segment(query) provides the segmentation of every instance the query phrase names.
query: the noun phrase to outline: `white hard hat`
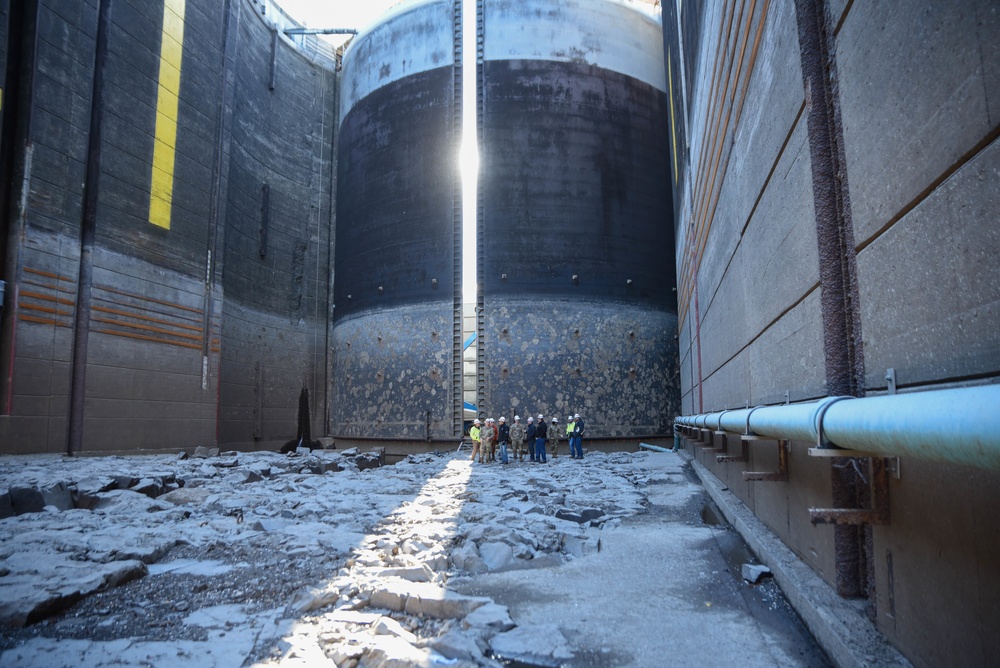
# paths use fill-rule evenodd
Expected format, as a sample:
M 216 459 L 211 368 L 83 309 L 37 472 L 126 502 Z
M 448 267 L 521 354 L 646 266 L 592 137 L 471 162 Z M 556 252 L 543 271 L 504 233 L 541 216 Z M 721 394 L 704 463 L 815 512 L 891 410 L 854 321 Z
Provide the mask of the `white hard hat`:
M 502 416 L 498 419 L 502 422 L 504 422 L 506 420 L 505 416 Z
M 528 419 L 528 421 L 529 423 L 534 421 L 534 418 L 533 418 L 529 416 Z
M 543 415 L 541 414 L 539 414 L 538 417 L 538 419 L 543 419 Z
M 574 416 L 573 415 L 569 415 L 567 419 L 571 421 L 572 420 Z
M 573 416 L 574 418 L 578 418 L 582 417 L 578 413 Z
M 514 419 L 515 421 L 520 420 L 520 416 L 516 415 L 515 414 Z
M 558 419 L 555 417 L 554 417 L 550 420 L 554 423 L 558 423 Z
M 481 424 L 480 420 L 479 419 L 475 419 L 474 422 L 474 424 Z

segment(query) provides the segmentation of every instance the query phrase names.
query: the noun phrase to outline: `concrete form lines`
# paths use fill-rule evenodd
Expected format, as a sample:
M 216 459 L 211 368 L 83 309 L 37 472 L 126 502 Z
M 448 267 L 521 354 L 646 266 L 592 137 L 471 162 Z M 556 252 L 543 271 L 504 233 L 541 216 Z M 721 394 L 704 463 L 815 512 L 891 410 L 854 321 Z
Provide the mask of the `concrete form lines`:
M 73 310 L 76 305 L 76 290 L 61 287 L 60 282 L 75 283 L 73 279 L 54 273 L 27 267 L 23 267 L 23 273 L 40 276 L 56 282 L 52 283 L 22 278 L 21 285 L 31 285 L 39 290 L 25 290 L 22 286 L 16 291 L 17 321 L 68 328 L 72 326 Z M 71 298 L 60 296 L 59 293 L 68 294 Z M 60 306 L 68 306 L 70 310 L 61 309 Z M 57 294 L 47 294 L 48 290 Z
M 805 102 L 804 98 L 795 118 L 791 124 L 785 138 L 776 154 L 768 173 L 741 228 L 739 239 L 735 247 L 726 262 L 726 267 L 723 271 L 722 276 L 716 286 L 706 307 L 706 312 L 710 310 L 717 294 L 742 243 L 747 230 L 763 197 L 769 186 L 776 169 L 782 158 L 805 110 Z
M 747 350 L 771 328 L 802 303 L 820 287 L 819 281 L 807 288 L 798 299 L 791 303 L 767 323 L 742 346 L 707 375 L 704 380 L 710 379 L 713 375 L 735 359 L 742 353 Z M 809 397 L 797 397 L 796 401 L 803 400 L 807 400 L 819 398 L 819 396 L 811 396 Z M 717 406 L 713 408 L 702 408 L 702 412 L 709 411 L 722 410 Z M 752 397 L 748 397 L 752 406 L 753 404 Z M 723 409 L 728 409 L 728 407 L 723 407 Z
M 711 123 L 711 130 L 701 149 L 698 166 L 697 178 L 693 186 L 693 194 L 698 198 L 698 203 L 693 203 L 691 214 L 694 218 L 689 228 L 692 243 L 688 245 L 689 262 L 687 275 L 683 279 L 679 287 L 681 299 L 685 304 L 691 298 L 691 282 L 696 279 L 698 260 L 700 255 L 699 242 L 706 216 L 707 198 L 714 186 L 718 163 L 716 147 L 721 141 L 718 130 L 723 111 L 724 100 L 728 97 L 721 89 L 723 77 L 719 76 L 728 62 L 725 88 L 728 89 L 736 45 L 734 40 L 730 56 L 726 57 L 725 52 L 729 51 L 728 45 L 732 41 L 733 21 L 736 5 L 732 5 L 733 10 L 729 15 L 729 20 L 726 29 L 727 36 L 725 45 L 716 51 L 717 66 L 714 71 L 711 89 L 712 104 L 708 111 L 707 117 Z M 713 161 L 707 168 L 701 169 L 709 160 Z M 710 184 L 704 184 L 707 178 Z
M 91 311 L 104 314 L 91 316 L 90 320 L 106 326 L 92 331 L 111 335 L 200 350 L 203 346 L 202 340 L 205 335 L 202 310 L 176 303 L 114 289 L 109 286 L 94 285 L 94 301 L 104 304 L 91 306 Z M 97 295 L 98 292 L 118 296 L 119 298 Z M 149 304 L 160 305 L 163 309 L 151 308 Z
M 890 218 L 872 234 L 866 239 L 857 244 L 855 252 L 859 253 L 872 244 L 937 190 L 942 184 L 963 167 L 974 159 L 980 153 L 1000 138 L 1000 124 L 990 130 L 987 134 L 968 151 L 961 156 L 944 170 L 910 201 L 900 208 L 898 212 Z
M 680 287 L 680 303 L 686 304 L 691 299 L 692 283 L 696 278 L 698 263 L 707 241 L 721 193 L 722 183 L 727 173 L 732 144 L 723 160 L 723 154 L 732 121 L 731 132 L 735 134 L 755 64 L 761 37 L 769 9 L 769 0 L 764 1 L 757 24 L 757 28 L 749 59 L 745 59 L 747 45 L 756 7 L 756 0 L 750 6 L 750 18 L 743 24 L 742 45 L 738 62 L 736 56 L 737 43 L 733 44 L 729 65 L 729 73 L 737 63 L 736 77 L 729 76 L 725 93 L 720 95 L 716 86 L 716 100 L 722 101 L 717 106 L 716 120 L 710 140 L 702 148 L 702 160 L 700 164 L 704 164 L 704 150 L 710 143 L 714 152 L 711 174 L 707 188 L 696 188 L 700 194 L 700 205 L 691 245 L 688 260 L 685 264 L 686 272 L 682 271 L 682 283 Z M 723 109 L 728 110 L 720 134 L 717 125 L 721 120 Z M 679 313 L 682 323 L 686 313 L 682 309 Z M 717 189 L 716 182 L 721 172 L 721 178 Z M 699 170 L 700 175 L 706 175 L 706 170 Z M 729 104 L 724 103 L 728 96 Z

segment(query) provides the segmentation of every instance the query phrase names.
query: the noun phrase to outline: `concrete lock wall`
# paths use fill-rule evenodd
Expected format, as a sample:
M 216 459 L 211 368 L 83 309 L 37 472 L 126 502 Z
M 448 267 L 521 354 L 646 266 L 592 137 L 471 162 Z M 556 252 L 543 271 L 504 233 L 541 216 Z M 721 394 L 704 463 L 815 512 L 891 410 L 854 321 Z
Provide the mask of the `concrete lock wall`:
M 1000 374 L 1000 273 L 994 259 L 1000 249 L 1000 148 L 997 98 L 1000 93 L 1000 17 L 995 4 L 984 0 L 946 7 L 931 3 L 724 3 L 664 8 L 673 123 L 682 403 L 685 414 L 812 399 L 831 394 L 873 395 L 887 392 L 887 369 L 893 369 L 900 391 L 995 381 Z M 890 522 L 858 528 L 846 541 L 859 548 L 860 595 L 883 633 L 916 665 L 987 665 L 997 653 L 1000 540 L 990 509 L 1000 503 L 1000 474 L 904 459 L 888 480 Z M 808 457 L 810 443 L 790 442 L 786 482 L 745 482 L 744 471 L 778 471 L 777 443 L 750 442 L 747 462 L 717 463 L 718 452 L 689 444 L 694 454 L 831 586 L 841 590 L 844 546 L 842 529 L 810 522 L 809 508 L 867 507 L 868 481 L 857 482 L 858 498 L 846 500 L 842 486 L 848 461 Z M 824 149 L 812 125 L 825 116 L 834 141 Z M 826 61 L 817 43 L 829 54 L 832 76 L 826 87 L 814 74 Z M 808 12 L 818 7 L 822 28 L 810 37 Z M 740 455 L 740 439 L 730 436 L 721 454 Z
M 3 190 L 6 294 L 0 343 L 0 452 L 65 452 L 71 401 L 81 402 L 78 450 L 92 452 L 175 449 L 219 442 L 248 445 L 287 440 L 295 436 L 298 392 L 308 386 L 313 399 L 314 433 L 322 432 L 326 382 L 324 346 L 336 87 L 332 60 L 306 59 L 282 37 L 276 39 L 259 3 L 201 1 L 68 3 L 33 0 L 4 6 L 7 62 L 15 61 L 17 76 L 5 81 Z M 269 233 L 265 247 L 260 235 L 262 183 L 270 186 Z M 74 350 L 86 380 L 72 382 Z
M 222 283 L 223 295 L 219 442 L 241 446 L 279 444 L 296 436 L 296 418 L 301 388 L 309 390 L 312 438 L 326 434 L 329 399 L 328 319 L 331 285 L 333 191 L 336 181 L 334 145 L 339 85 L 329 62 L 321 62 L 274 33 L 273 29 L 245 4 L 240 18 L 231 77 L 231 130 L 229 134 Z

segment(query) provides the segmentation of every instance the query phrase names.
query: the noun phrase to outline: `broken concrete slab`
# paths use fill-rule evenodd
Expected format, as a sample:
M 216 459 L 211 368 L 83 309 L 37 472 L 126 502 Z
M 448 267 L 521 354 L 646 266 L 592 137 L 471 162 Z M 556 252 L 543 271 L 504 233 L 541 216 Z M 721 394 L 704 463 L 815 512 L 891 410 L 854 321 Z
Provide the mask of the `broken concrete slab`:
M 495 656 L 507 660 L 519 661 L 538 666 L 550 666 L 554 668 L 573 658 L 573 652 L 558 626 L 553 624 L 541 624 L 517 628 L 495 635 L 489 642 Z
M 133 491 L 145 495 L 153 499 L 157 498 L 164 490 L 162 482 L 156 478 L 142 478 L 136 483 L 128 487 Z
M 18 486 L 11 486 L 8 492 L 11 500 L 11 504 L 15 514 L 19 515 L 27 513 L 41 512 L 46 504 L 44 497 L 41 491 L 34 487 Z
M 212 494 L 210 490 L 197 486 L 187 486 L 168 492 L 159 498 L 159 500 L 165 502 L 177 505 L 199 505 L 205 502 Z
M 448 659 L 481 663 L 485 657 L 475 639 L 455 628 L 451 628 L 446 633 L 431 640 L 427 646 Z
M 771 575 L 771 571 L 767 566 L 744 563 L 742 565 L 741 572 L 743 579 L 752 584 L 756 584 L 764 575 Z
M 428 583 L 414 583 L 399 580 L 382 583 L 371 592 L 371 606 L 414 615 L 423 615 L 440 619 L 461 619 L 481 605 L 490 602 L 489 598 L 461 595 L 440 586 Z
M 481 629 L 488 629 L 491 633 L 504 632 L 513 629 L 515 625 L 509 614 L 509 609 L 505 606 L 490 602 L 477 608 L 465 617 L 462 624 L 464 628 L 475 627 Z
M 54 507 L 61 511 L 73 509 L 74 505 L 71 491 L 64 482 L 59 482 L 48 485 L 41 490 L 45 501 L 45 505 Z
M 494 572 L 503 570 L 509 567 L 514 558 L 511 546 L 502 542 L 486 542 L 479 545 L 479 553 L 488 570 Z
M 85 596 L 104 588 L 112 587 L 143 576 L 147 573 L 146 565 L 140 561 L 117 561 L 104 564 L 74 561 L 64 556 L 59 562 L 48 569 L 49 575 L 45 582 L 40 582 L 35 573 L 12 573 L 0 579 L 0 626 L 23 626 L 34 623 L 73 604 Z
M 12 502 L 9 492 L 0 493 L 0 519 L 4 519 L 10 517 L 12 517 L 16 514 Z
M 472 540 L 467 540 L 463 545 L 452 550 L 451 559 L 456 568 L 471 573 L 484 573 L 490 570 L 480 555 L 478 548 Z
M 374 624 L 372 629 L 375 635 L 391 635 L 400 638 L 408 643 L 413 644 L 417 642 L 416 636 L 412 633 L 404 628 L 397 620 L 383 616 Z

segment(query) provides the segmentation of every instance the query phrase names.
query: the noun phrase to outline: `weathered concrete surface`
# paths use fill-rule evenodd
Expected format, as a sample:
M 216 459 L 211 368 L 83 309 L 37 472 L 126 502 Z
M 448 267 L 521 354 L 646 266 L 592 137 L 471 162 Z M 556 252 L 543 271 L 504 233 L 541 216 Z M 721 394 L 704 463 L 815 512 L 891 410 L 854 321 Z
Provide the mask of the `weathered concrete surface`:
M 857 256 L 865 327 L 865 352 L 869 387 L 885 387 L 885 370 L 894 367 L 899 385 L 919 384 L 939 379 L 978 375 L 996 370 L 1000 354 L 1000 277 L 995 259 L 1000 255 L 1000 227 L 997 223 L 997 212 L 1000 208 L 1000 142 L 995 141 L 958 170 L 936 190 Z
M 486 300 L 484 338 L 486 350 L 486 397 L 484 408 L 488 414 L 546 415 L 546 420 L 557 416 L 564 431 L 567 415 L 581 413 L 590 436 L 634 436 L 669 433 L 669 421 L 679 412 L 676 347 L 671 333 L 676 327 L 676 318 L 668 311 L 622 307 L 618 304 L 563 297 L 558 298 L 514 299 L 496 297 Z
M 345 118 L 350 110 L 361 100 L 378 89 L 414 75 L 454 64 L 453 30 L 454 26 L 453 3 L 443 0 L 422 0 L 390 9 L 380 20 L 352 40 L 345 56 L 345 69 L 349 74 L 344 79 L 344 91 L 341 99 L 340 118 Z
M 741 565 L 753 560 L 731 531 L 703 523 L 704 496 L 674 453 L 588 453 L 582 462 L 562 457 L 547 464 L 473 465 L 464 453 L 425 454 L 375 471 L 361 471 L 346 452 L 302 454 L 246 453 L 205 459 L 139 458 L 17 460 L 4 468 L 4 479 L 42 486 L 86 468 L 86 479 L 100 481 L 114 474 L 140 479 L 170 472 L 196 495 L 149 497 L 126 489 L 98 493 L 118 504 L 93 511 L 48 509 L 1 520 L 4 575 L 73 584 L 82 576 L 52 568 L 58 559 L 116 566 L 115 555 L 149 563 L 147 576 L 121 587 L 90 593 L 68 614 L 49 616 L 46 624 L 0 633 L 0 665 L 142 665 L 155 657 L 180 656 L 194 665 L 295 665 L 333 660 L 341 664 L 417 666 L 452 660 L 459 666 L 500 666 L 494 655 L 516 653 L 538 665 L 595 666 L 649 666 L 673 656 L 675 664 L 713 664 L 738 659 L 740 647 L 757 652 L 760 665 L 824 665 L 824 659 L 782 602 L 772 581 L 751 588 L 740 576 Z M 499 548 L 510 549 L 510 560 L 489 572 L 466 557 L 481 554 L 493 561 Z M 344 470 L 322 474 L 312 472 L 316 460 L 344 462 Z M 493 587 L 510 602 L 463 590 L 468 587 Z M 262 479 L 249 483 L 236 474 L 262 471 Z M 177 555 L 155 547 L 180 541 Z M 21 600 L 12 589 L 3 600 Z M 515 582 L 514 592 L 498 585 Z
M 684 50 L 672 50 L 687 81 L 672 87 L 672 105 L 687 141 L 676 147 L 682 180 L 677 184 L 680 377 L 683 410 L 697 413 L 731 407 L 797 401 L 837 392 L 836 350 L 846 341 L 820 306 L 824 293 L 848 297 L 839 311 L 852 316 L 850 369 L 863 386 L 851 392 L 884 392 L 886 368 L 895 368 L 897 382 L 908 390 L 948 383 L 994 382 L 1000 370 L 1000 277 L 994 257 L 1000 252 L 995 213 L 1000 206 L 997 109 L 1000 92 L 1000 16 L 994 2 L 975 0 L 947 10 L 930 2 L 913 2 L 890 6 L 833 1 L 756 5 L 753 13 L 740 6 L 683 7 L 674 24 L 663 25 L 669 40 L 676 40 L 677 25 L 684 26 Z M 902 477 L 890 481 L 891 522 L 870 528 L 873 540 L 861 550 L 872 571 L 870 609 L 879 627 L 915 665 L 980 665 L 997 652 L 990 626 L 999 623 L 984 599 L 1000 596 L 992 573 L 1000 538 L 985 527 L 973 505 L 994 506 L 997 494 L 987 491 L 995 476 L 954 467 L 925 468 L 909 478 L 910 461 L 901 461 Z M 832 528 L 810 524 L 808 509 L 833 506 L 831 463 L 809 459 L 805 443 L 791 443 L 787 482 L 743 482 L 746 471 L 774 471 L 778 462 L 774 443 L 753 443 L 748 462 L 717 463 L 713 453 L 695 445 L 696 457 L 737 495 L 752 512 L 828 583 L 834 576 Z M 835 180 L 845 226 L 836 242 L 851 247 L 819 257 L 805 123 L 828 84 L 831 92 L 827 118 L 842 126 L 844 167 L 822 176 L 828 185 Z M 797 12 L 812 6 L 826 12 L 830 82 L 802 81 L 802 63 L 813 52 L 796 41 Z M 816 269 L 849 265 L 856 250 L 857 294 L 847 271 L 845 285 L 819 285 Z M 916 506 L 905 501 L 918 494 L 925 500 L 955 499 L 954 508 Z M 740 454 L 733 438 L 727 454 Z M 893 591 L 905 592 L 906 604 Z
M 692 483 L 679 454 L 651 454 L 639 483 L 648 501 L 647 513 L 617 522 L 602 531 L 600 549 L 557 568 L 478 575 L 451 582 L 461 592 L 488 596 L 508 607 L 517 623 L 520 643 L 494 645 L 500 655 L 542 666 L 565 666 L 826 665 L 826 657 L 803 636 L 800 622 L 767 591 L 773 582 L 755 588 L 742 580 L 741 567 L 748 555 L 732 549 L 732 531 L 702 522 L 702 510 L 706 502 L 700 487 Z M 543 629 L 539 642 L 532 642 L 522 629 Z M 564 648 L 572 650 L 572 656 L 560 655 Z
M 2 266 L 7 286 L 0 346 L 0 405 L 0 450 L 6 453 L 65 451 L 75 314 L 80 298 L 82 188 L 90 143 L 101 155 L 94 239 L 87 251 L 93 266 L 84 405 L 83 449 L 92 452 L 124 447 L 134 450 L 163 450 L 223 441 L 245 444 L 294 436 L 295 396 L 304 384 L 315 398 L 325 398 L 327 354 L 316 345 L 325 340 L 333 174 L 333 137 L 337 90 L 332 60 L 303 55 L 284 38 L 277 38 L 272 58 L 272 27 L 250 3 L 189 0 L 169 28 L 183 29 L 183 52 L 180 64 L 169 230 L 149 223 L 149 212 L 164 13 L 162 4 L 127 0 L 115 1 L 109 30 L 100 142 L 89 136 L 99 2 L 68 4 L 43 0 L 2 16 L 5 32 L 24 36 L 23 51 L 37 56 L 31 85 L 19 77 L 4 83 L 5 101 L 31 96 L 31 113 L 4 106 L 5 119 L 31 131 L 24 144 L 4 143 L 3 154 L 27 165 L 23 175 L 3 173 L 13 193 L 26 193 L 24 216 L 11 215 L 2 232 L 11 243 Z M 262 241 L 261 185 L 270 185 L 269 236 Z M 254 381 L 254 362 L 267 366 L 275 391 Z M 285 387 L 293 387 L 287 421 L 282 424 Z M 39 5 L 37 32 L 31 29 L 35 4 Z
M 353 436 L 425 439 L 429 437 L 440 439 L 452 437 L 450 387 L 452 368 L 452 302 L 438 302 L 403 306 L 367 313 L 338 322 L 333 331 L 331 346 L 334 358 L 333 403 L 331 409 L 332 434 L 349 438 Z
M 938 183 L 938 179 L 968 159 L 968 152 L 997 129 L 1000 92 L 997 61 L 1000 18 L 993 0 L 964 2 L 959 12 L 933 2 L 889 5 L 854 4 L 847 15 L 835 44 L 856 241 L 862 245 Z
M 910 665 L 885 639 L 865 616 L 863 605 L 840 597 L 791 552 L 783 541 L 768 530 L 745 505 L 738 500 L 716 477 L 696 461 L 692 465 L 712 499 L 722 511 L 726 518 L 773 574 L 792 604 L 833 663 L 839 667 L 892 666 L 906 666 Z
M 485 3 L 486 40 L 484 44 L 484 60 L 524 59 L 529 60 L 583 63 L 618 72 L 663 90 L 666 82 L 665 65 L 659 45 L 661 37 L 658 23 L 650 9 L 639 4 L 559 2 L 544 0 L 490 0 Z

